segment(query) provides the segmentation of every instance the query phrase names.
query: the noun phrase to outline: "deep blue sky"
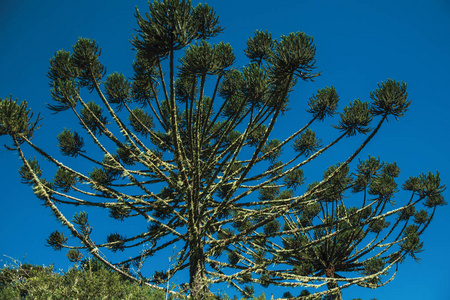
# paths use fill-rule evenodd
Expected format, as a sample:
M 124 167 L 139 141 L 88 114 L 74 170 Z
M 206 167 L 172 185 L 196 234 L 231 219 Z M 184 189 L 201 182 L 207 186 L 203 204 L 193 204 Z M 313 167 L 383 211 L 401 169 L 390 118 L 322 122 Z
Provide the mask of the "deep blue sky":
M 295 0 L 279 1 L 257 0 L 217 0 L 207 2 L 214 7 L 226 29 L 219 39 L 232 44 L 238 57 L 237 66 L 247 63 L 242 53 L 246 40 L 257 29 L 270 31 L 274 37 L 301 30 L 314 37 L 317 48 L 317 67 L 323 74 L 313 83 L 299 83 L 293 96 L 291 109 L 279 123 L 277 132 L 281 138 L 304 123 L 297 117 L 306 107 L 307 100 L 318 88 L 333 85 L 341 96 L 341 108 L 354 99 L 368 100 L 370 92 L 377 88 L 377 83 L 390 78 L 406 82 L 412 103 L 410 111 L 398 121 L 390 120 L 362 154 L 363 158 L 370 154 L 391 162 L 396 161 L 402 172 L 401 181 L 424 172 L 440 170 L 443 183 L 450 183 L 449 134 L 450 97 L 448 92 L 450 63 L 450 2 L 445 0 L 413 1 L 388 0 L 372 1 L 345 1 Z M 20 100 L 26 99 L 35 112 L 41 111 L 45 119 L 34 141 L 46 149 L 55 151 L 56 137 L 63 125 L 70 126 L 66 120 L 69 115 L 51 115 L 44 105 L 50 101 L 47 73 L 49 60 L 58 49 L 70 50 L 79 36 L 97 39 L 103 50 L 101 60 L 109 72 L 119 71 L 130 77 L 133 54 L 129 41 L 136 25 L 133 15 L 135 5 L 144 13 L 147 9 L 147 1 L 93 1 L 89 0 L 69 1 L 27 1 L 1 0 L 0 8 L 0 97 L 12 95 Z M 55 264 L 57 268 L 67 269 L 68 264 L 64 252 L 55 252 L 43 245 L 50 232 L 61 227 L 33 195 L 30 188 L 21 184 L 17 170 L 21 164 L 17 155 L 1 147 L 0 152 L 2 171 L 0 181 L 0 258 L 5 263 L 10 262 L 4 255 L 36 264 Z M 450 226 L 447 222 L 450 212 L 450 206 L 439 208 L 432 225 L 423 236 L 425 251 L 419 264 L 410 259 L 400 266 L 396 279 L 385 287 L 375 290 L 352 288 L 344 291 L 344 298 L 380 299 L 450 299 L 449 251 L 450 243 Z M 340 147 L 324 164 L 345 160 L 349 152 L 344 150 L 353 145 L 350 141 Z M 327 127 L 322 130 L 324 140 L 335 131 Z M 408 194 L 400 192 L 396 198 L 400 202 Z M 0 137 L 0 145 L 10 142 L 7 137 Z M 446 191 L 444 195 L 448 202 L 450 193 Z

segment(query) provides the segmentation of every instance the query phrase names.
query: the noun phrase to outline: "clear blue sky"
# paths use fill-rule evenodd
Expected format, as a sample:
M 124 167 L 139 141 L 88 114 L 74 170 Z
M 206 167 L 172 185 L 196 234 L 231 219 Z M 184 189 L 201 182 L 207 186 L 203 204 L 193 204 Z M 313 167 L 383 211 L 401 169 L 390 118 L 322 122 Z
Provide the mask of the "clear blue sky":
M 293 96 L 291 109 L 279 123 L 277 132 L 282 137 L 294 127 L 301 127 L 296 114 L 306 108 L 307 99 L 319 88 L 334 85 L 341 97 L 341 108 L 354 99 L 368 100 L 370 92 L 377 88 L 377 83 L 390 78 L 406 82 L 412 104 L 410 111 L 397 123 L 394 119 L 386 125 L 363 153 L 362 158 L 370 154 L 391 162 L 396 161 L 402 172 L 401 181 L 424 172 L 439 170 L 444 183 L 450 184 L 449 133 L 450 96 L 447 90 L 450 80 L 450 2 L 446 0 L 410 1 L 391 0 L 369 1 L 349 1 L 293 0 L 279 1 L 257 0 L 217 0 L 207 2 L 215 8 L 226 31 L 218 38 L 232 44 L 238 57 L 238 66 L 246 63 L 242 50 L 248 37 L 257 29 L 268 30 L 275 37 L 300 30 L 314 37 L 317 48 L 317 67 L 323 74 L 313 83 L 299 83 Z M 143 12 L 147 10 L 147 1 L 64 1 L 58 0 L 32 1 L 1 0 L 0 8 L 0 97 L 12 95 L 22 100 L 26 99 L 35 112 L 42 112 L 44 124 L 35 138 L 36 143 L 55 152 L 56 136 L 64 125 L 70 127 L 67 121 L 68 114 L 51 115 L 44 105 L 50 101 L 47 73 L 50 59 L 59 48 L 69 50 L 79 36 L 97 39 L 103 50 L 101 60 L 108 72 L 119 71 L 131 77 L 133 54 L 129 41 L 136 25 L 133 15 L 135 5 Z M 5 255 L 36 264 L 54 264 L 58 268 L 67 269 L 68 263 L 64 252 L 55 252 L 43 244 L 51 231 L 62 228 L 33 195 L 29 187 L 21 184 L 17 170 L 21 164 L 17 155 L 1 147 L 0 152 L 2 170 L 0 181 L 0 259 L 7 263 Z M 423 236 L 425 251 L 419 264 L 410 259 L 400 266 L 396 279 L 385 287 L 375 290 L 351 288 L 344 291 L 344 299 L 360 298 L 365 299 L 450 299 L 449 285 L 450 245 L 450 205 L 439 209 L 431 226 Z M 330 163 L 347 158 L 350 142 L 338 149 L 335 157 L 328 158 Z M 0 145 L 10 142 L 7 137 L 0 137 Z M 406 194 L 401 192 L 396 196 L 399 203 Z M 326 127 L 323 138 L 332 131 Z M 444 195 L 448 202 L 450 193 L 446 191 Z

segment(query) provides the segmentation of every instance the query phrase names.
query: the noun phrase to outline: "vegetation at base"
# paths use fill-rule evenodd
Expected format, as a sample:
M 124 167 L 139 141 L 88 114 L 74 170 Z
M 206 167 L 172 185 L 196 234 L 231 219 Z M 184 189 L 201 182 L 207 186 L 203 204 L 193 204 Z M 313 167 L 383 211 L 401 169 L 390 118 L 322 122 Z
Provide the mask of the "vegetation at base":
M 48 266 L 38 266 L 30 264 L 23 264 L 16 266 L 5 266 L 0 272 L 0 300 L 23 299 L 142 299 L 157 300 L 164 299 L 164 291 L 152 289 L 146 286 L 141 286 L 136 282 L 128 279 L 119 274 L 108 269 L 99 262 L 94 260 L 89 260 L 78 266 L 71 267 L 67 272 L 57 272 L 52 265 Z

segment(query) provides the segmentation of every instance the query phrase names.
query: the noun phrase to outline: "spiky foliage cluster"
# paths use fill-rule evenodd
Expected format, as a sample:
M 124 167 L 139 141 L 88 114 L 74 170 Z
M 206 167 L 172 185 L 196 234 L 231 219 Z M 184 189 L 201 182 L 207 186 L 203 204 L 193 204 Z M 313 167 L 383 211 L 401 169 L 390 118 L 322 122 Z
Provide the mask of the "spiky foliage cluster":
M 48 106 L 54 112 L 72 111 L 83 134 L 65 128 L 57 137 L 62 156 L 77 157 L 77 164 L 70 160 L 65 164 L 31 142 L 32 134 L 37 125 L 23 101 L 20 105 L 8 98 L 0 101 L 0 135 L 9 134 L 24 164 L 20 171 L 23 182 L 33 186 L 35 193 L 81 244 L 74 247 L 63 233 L 54 231 L 46 242 L 56 250 L 67 248 L 70 261 L 80 261 L 83 252 L 88 252 L 109 267 L 127 277 L 156 288 L 182 270 L 189 270 L 189 293 L 193 299 L 204 299 L 212 283 L 227 282 L 249 297 L 254 290 L 251 284 L 314 287 L 327 286 L 332 297 L 339 298 L 341 289 L 354 284 L 370 287 L 384 285 L 382 278 L 407 255 L 416 256 L 422 249 L 420 236 L 430 223 L 437 206 L 445 204 L 441 194 L 444 189 L 437 173 L 410 178 L 402 187 L 411 192 L 410 200 L 394 207 L 394 195 L 397 191 L 398 166 L 371 157 L 359 163 L 355 172 L 350 174 L 350 165 L 389 117 L 400 118 L 409 107 L 405 84 L 392 80 L 381 83 L 371 95 L 371 103 L 355 100 L 343 109 L 339 120 L 335 122 L 336 138 L 323 142 L 312 129 L 314 124 L 336 114 L 339 97 L 333 86 L 321 89 L 309 99 L 306 110 L 310 115 L 304 126 L 284 140 L 273 139 L 271 134 L 279 117 L 288 109 L 291 92 L 299 81 L 309 81 L 320 75 L 314 71 L 316 48 L 311 37 L 300 31 L 274 40 L 269 32 L 258 31 L 248 40 L 245 52 L 250 64 L 238 69 L 233 67 L 235 57 L 232 47 L 225 43 L 212 44 L 207 41 L 223 31 L 213 9 L 207 5 L 192 6 L 189 0 L 152 1 L 145 16 L 136 10 L 138 30 L 132 41 L 136 54 L 132 79 L 116 72 L 105 77 L 105 68 L 99 61 L 101 50 L 94 40 L 79 38 L 71 52 L 59 50 L 50 61 L 49 79 L 54 103 Z M 111 218 L 123 222 L 130 219 L 143 221 L 142 232 L 132 235 L 116 231 L 104 237 L 104 241 L 94 241 L 95 224 L 84 210 L 67 219 L 61 210 L 64 205 L 93 207 L 107 209 Z M 344 139 L 358 134 L 367 135 L 361 145 L 344 161 L 325 170 L 322 181 L 305 183 L 304 167 Z M 145 274 L 144 262 L 152 262 L 152 255 L 177 248 L 176 263 L 167 271 Z M 52 181 L 47 181 L 37 160 L 27 159 L 21 149 L 25 142 L 58 168 Z M 96 101 L 85 102 L 81 94 L 83 88 L 99 96 Z M 94 166 L 87 174 L 77 167 L 83 159 Z M 297 155 L 284 161 L 283 150 L 292 146 Z M 128 258 L 122 261 L 111 253 L 129 252 Z M 415 210 L 422 201 L 426 209 Z M 87 153 L 94 145 L 98 152 Z

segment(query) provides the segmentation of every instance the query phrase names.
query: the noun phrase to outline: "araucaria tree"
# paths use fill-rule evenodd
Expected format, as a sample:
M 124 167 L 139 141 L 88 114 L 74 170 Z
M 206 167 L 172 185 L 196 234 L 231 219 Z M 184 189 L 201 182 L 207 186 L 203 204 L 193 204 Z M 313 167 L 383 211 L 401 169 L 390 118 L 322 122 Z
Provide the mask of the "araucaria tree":
M 394 203 L 399 169 L 395 163 L 385 163 L 373 156 L 357 161 L 357 157 L 386 121 L 401 118 L 410 106 L 405 83 L 388 79 L 370 94 L 371 103 L 356 100 L 344 107 L 334 126 L 337 137 L 323 143 L 311 129 L 311 125 L 337 114 L 339 96 L 333 87 L 323 88 L 310 98 L 305 107 L 311 116 L 285 140 L 275 139 L 272 133 L 277 121 L 289 107 L 289 96 L 298 82 L 308 82 L 321 74 L 315 72 L 315 46 L 311 37 L 300 31 L 274 40 L 269 32 L 257 31 L 248 41 L 245 51 L 249 64 L 237 69 L 232 47 L 225 43 L 212 44 L 207 41 L 223 31 L 213 9 L 204 3 L 192 8 L 190 1 L 168 0 L 149 2 L 149 12 L 144 15 L 136 11 L 138 30 L 132 41 L 136 54 L 131 79 L 117 72 L 106 75 L 106 69 L 100 61 L 100 48 L 95 40 L 80 38 L 70 51 L 59 50 L 51 59 L 48 74 L 53 102 L 47 107 L 55 113 L 72 112 L 78 125 L 71 129 L 65 129 L 56 137 L 59 150 L 65 158 L 37 146 L 31 139 L 41 120 L 34 118 L 25 101 L 19 103 L 8 96 L 0 101 L 0 135 L 9 135 L 13 142 L 6 147 L 18 153 L 23 162 L 20 172 L 22 182 L 31 186 L 36 194 L 79 243 L 70 244 L 66 234 L 54 230 L 46 242 L 56 250 L 68 249 L 69 260 L 75 261 L 88 254 L 95 257 L 117 272 L 145 284 L 162 287 L 166 279 L 183 270 L 188 270 L 189 278 L 188 290 L 192 299 L 204 299 L 213 283 L 228 282 L 247 296 L 253 292 L 252 284 L 309 287 L 328 286 L 321 293 L 340 300 L 340 290 L 354 284 L 374 288 L 389 282 L 388 269 L 395 267 L 408 255 L 414 258 L 422 248 L 420 236 L 431 222 L 437 206 L 444 204 L 439 174 L 427 174 L 409 178 L 403 185 L 407 198 Z M 325 170 L 322 181 L 305 183 L 303 167 L 331 150 L 335 144 L 359 134 L 365 135 L 363 142 L 349 157 Z M 72 218 L 62 212 L 67 205 L 88 210 L 106 209 L 114 222 L 136 219 L 143 222 L 139 233 L 113 232 L 98 242 L 94 237 L 96 223 L 81 209 Z M 150 269 L 153 255 L 176 248 L 176 262 L 166 273 Z M 36 158 L 27 158 L 24 153 L 25 148 L 34 151 L 46 161 L 42 168 Z M 116 261 L 112 252 L 128 251 L 130 259 Z M 293 147 L 296 154 L 288 158 L 281 154 L 286 147 Z M 46 165 L 55 174 L 46 179 L 44 169 Z M 88 102 L 83 99 L 93 94 L 96 100 Z M 84 172 L 87 163 L 92 164 L 92 171 Z M 421 202 L 424 208 L 416 209 Z

